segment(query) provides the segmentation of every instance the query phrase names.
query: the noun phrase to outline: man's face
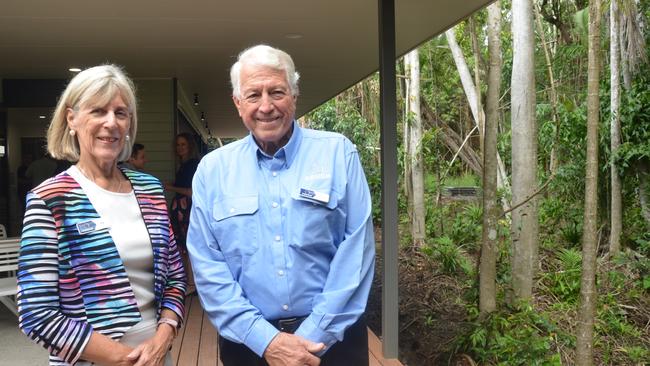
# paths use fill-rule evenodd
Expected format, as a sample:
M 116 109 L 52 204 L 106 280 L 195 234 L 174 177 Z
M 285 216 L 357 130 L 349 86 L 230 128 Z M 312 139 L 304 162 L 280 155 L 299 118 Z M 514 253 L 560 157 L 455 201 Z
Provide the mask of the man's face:
M 140 149 L 136 154 L 135 157 L 131 157 L 128 162 L 134 167 L 139 170 L 143 170 L 145 165 L 147 161 L 144 149 Z
M 285 144 L 281 142 L 291 128 L 295 113 L 296 99 L 292 94 L 284 71 L 266 67 L 243 65 L 240 72 L 240 98 L 232 97 L 246 128 L 251 132 L 262 149 L 266 151 L 265 146 L 272 145 L 279 147 Z

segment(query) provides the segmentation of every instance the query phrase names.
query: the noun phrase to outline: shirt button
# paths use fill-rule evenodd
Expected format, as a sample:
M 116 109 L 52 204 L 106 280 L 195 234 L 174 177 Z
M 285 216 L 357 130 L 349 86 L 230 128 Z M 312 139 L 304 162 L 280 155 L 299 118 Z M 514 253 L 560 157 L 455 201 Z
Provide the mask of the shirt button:
M 273 202 L 272 205 L 273 208 L 277 208 L 279 206 L 277 202 Z
M 282 270 L 278 270 L 278 272 L 277 272 L 279 276 L 283 276 L 284 275 L 284 271 Z
M 235 208 L 230 208 L 229 212 L 232 213 L 236 212 L 235 211 Z
M 281 236 L 279 235 L 277 235 L 274 237 L 275 241 L 280 241 L 281 240 Z
M 278 173 L 275 171 L 273 171 L 272 174 L 273 177 L 276 177 Z
M 289 306 L 285 304 L 282 306 L 283 310 L 285 310 L 285 311 L 289 309 Z

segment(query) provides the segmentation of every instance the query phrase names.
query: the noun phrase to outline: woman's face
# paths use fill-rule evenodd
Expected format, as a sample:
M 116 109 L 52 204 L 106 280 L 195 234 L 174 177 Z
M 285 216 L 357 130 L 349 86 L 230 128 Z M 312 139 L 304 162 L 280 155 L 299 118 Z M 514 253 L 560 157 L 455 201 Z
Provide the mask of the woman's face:
M 80 150 L 80 160 L 90 159 L 100 164 L 109 163 L 116 164 L 119 154 L 123 150 L 130 125 L 131 117 L 128 107 L 119 93 L 106 105 L 95 105 L 91 103 L 82 106 L 76 111 L 69 107 L 67 114 L 68 127 L 76 132 Z
M 185 137 L 179 136 L 176 140 L 176 153 L 180 158 L 184 160 L 189 156 L 190 152 L 190 150 L 189 143 Z

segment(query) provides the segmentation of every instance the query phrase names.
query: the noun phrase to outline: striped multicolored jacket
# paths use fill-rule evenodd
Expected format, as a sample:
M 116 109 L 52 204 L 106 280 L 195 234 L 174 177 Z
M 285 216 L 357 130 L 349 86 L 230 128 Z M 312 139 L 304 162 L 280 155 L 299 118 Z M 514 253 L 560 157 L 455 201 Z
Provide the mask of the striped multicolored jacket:
M 100 217 L 79 184 L 68 173 L 64 172 L 40 184 L 28 194 L 18 267 L 18 289 L 17 298 L 20 329 L 33 340 L 45 347 L 50 352 L 50 365 L 68 365 L 77 363 L 94 330 L 118 341 L 128 329 L 140 321 L 140 313 L 123 264 L 114 242 L 107 230 L 80 234 L 77 225 Z M 161 184 L 155 177 L 124 168 L 124 173 L 131 183 L 152 243 L 154 262 L 154 292 L 159 316 L 162 308 L 171 309 L 183 320 L 186 277 L 170 224 Z

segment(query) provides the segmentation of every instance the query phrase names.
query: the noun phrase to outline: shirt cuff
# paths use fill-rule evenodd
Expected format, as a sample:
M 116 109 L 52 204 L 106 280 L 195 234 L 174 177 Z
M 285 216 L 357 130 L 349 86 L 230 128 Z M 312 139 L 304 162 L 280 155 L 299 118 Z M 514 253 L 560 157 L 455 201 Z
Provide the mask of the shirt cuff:
M 334 336 L 326 332 L 318 327 L 312 318 L 313 314 L 304 320 L 298 329 L 295 334 L 313 342 L 318 343 L 322 342 L 326 345 L 325 349 L 317 354 L 317 356 L 321 356 L 333 345 L 338 341 Z
M 260 357 L 263 357 L 264 352 L 272 340 L 280 332 L 267 321 L 260 317 L 254 324 L 245 341 L 246 346 L 248 347 Z

